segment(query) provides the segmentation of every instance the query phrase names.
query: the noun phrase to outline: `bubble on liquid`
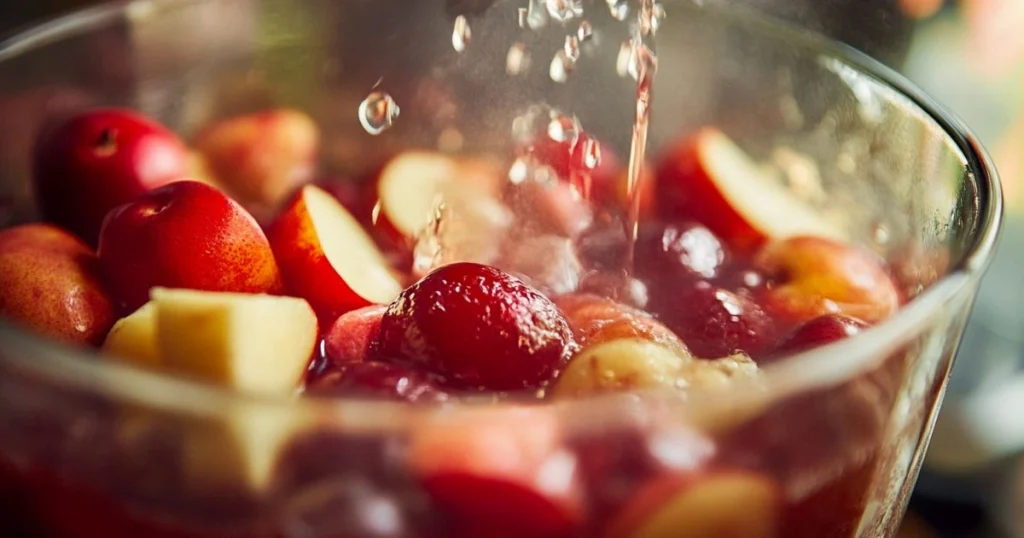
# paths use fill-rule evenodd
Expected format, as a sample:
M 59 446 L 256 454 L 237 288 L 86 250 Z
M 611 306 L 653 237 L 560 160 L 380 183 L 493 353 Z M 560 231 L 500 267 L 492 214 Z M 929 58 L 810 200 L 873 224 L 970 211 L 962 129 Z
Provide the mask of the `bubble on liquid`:
M 471 40 L 472 34 L 467 18 L 462 15 L 458 15 L 455 20 L 452 38 L 452 44 L 454 49 L 458 52 L 464 52 L 468 46 Z
M 391 96 L 385 92 L 379 91 L 373 91 L 360 103 L 358 111 L 359 120 L 364 129 L 371 135 L 378 135 L 391 127 L 398 118 L 400 113 L 400 109 Z
M 593 34 L 593 29 L 591 24 L 587 20 L 582 20 L 578 28 L 576 35 L 577 39 L 581 42 L 585 42 L 591 38 Z
M 571 147 L 575 145 L 579 137 L 582 130 L 578 119 L 574 114 L 572 116 L 553 110 L 550 116 L 550 120 L 547 126 L 547 135 L 551 140 L 561 143 L 566 143 Z
M 548 18 L 546 8 L 544 4 L 545 0 L 528 0 L 526 23 L 529 28 L 535 30 L 539 29 L 546 25 Z
M 622 21 L 626 20 L 629 14 L 629 9 L 628 0 L 606 0 L 611 16 L 617 20 Z
M 507 54 L 506 61 L 506 72 L 510 75 L 518 75 L 525 72 L 529 68 L 530 62 L 530 57 L 526 50 L 525 44 L 521 42 L 515 42 L 510 48 Z
M 570 57 L 564 49 L 558 51 L 553 58 L 549 70 L 549 76 L 554 82 L 563 83 L 567 82 L 570 77 L 575 70 L 576 66 L 576 59 Z
M 529 182 L 544 185 L 553 185 L 558 179 L 557 173 L 551 166 L 540 163 L 532 154 L 517 157 L 509 168 L 508 177 L 509 182 L 515 185 L 521 185 Z
M 588 135 L 584 135 L 579 142 L 582 158 L 581 163 L 586 170 L 593 170 L 600 166 L 602 157 L 600 143 L 594 138 Z
M 574 35 L 567 35 L 565 41 L 563 50 L 568 58 L 569 58 L 574 62 L 578 61 L 580 54 L 580 43 L 578 38 Z
M 582 0 L 545 0 L 545 5 L 549 16 L 553 19 L 559 22 L 564 23 L 576 17 L 583 15 L 583 9 Z
M 540 135 L 546 136 L 546 131 L 551 118 L 562 113 L 545 104 L 535 104 L 530 106 L 520 114 L 515 117 L 512 123 L 512 138 L 519 146 L 529 146 L 533 144 Z

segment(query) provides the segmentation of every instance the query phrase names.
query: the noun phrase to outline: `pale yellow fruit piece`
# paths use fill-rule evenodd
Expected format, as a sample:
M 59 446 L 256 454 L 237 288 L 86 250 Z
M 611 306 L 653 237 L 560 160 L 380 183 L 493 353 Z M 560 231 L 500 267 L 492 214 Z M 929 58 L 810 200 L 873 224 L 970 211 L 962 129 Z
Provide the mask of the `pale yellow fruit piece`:
M 601 393 L 664 387 L 677 387 L 682 372 L 691 358 L 681 355 L 671 348 L 642 339 L 634 338 L 624 338 L 601 343 L 585 349 L 574 357 L 560 376 L 553 389 L 553 395 L 557 397 L 577 397 Z
M 306 369 L 317 339 L 317 319 L 308 303 L 302 299 L 287 297 L 155 288 L 151 295 L 157 307 L 156 318 L 157 345 L 166 369 L 247 392 L 277 394 L 289 394 L 295 391 Z
M 116 360 L 127 362 L 141 366 L 153 368 L 162 366 L 156 339 L 156 306 L 152 301 L 147 303 L 130 315 L 117 321 L 108 334 L 103 345 L 102 350 Z

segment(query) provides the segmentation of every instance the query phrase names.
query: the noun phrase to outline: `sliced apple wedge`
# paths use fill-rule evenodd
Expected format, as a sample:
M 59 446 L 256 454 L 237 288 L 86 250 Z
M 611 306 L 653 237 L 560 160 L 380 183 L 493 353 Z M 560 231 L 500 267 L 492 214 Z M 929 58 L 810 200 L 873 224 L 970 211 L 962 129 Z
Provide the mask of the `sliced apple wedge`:
M 713 473 L 686 477 L 666 477 L 658 479 L 639 491 L 634 499 L 610 528 L 609 538 L 674 538 L 678 537 L 695 538 L 770 538 L 777 535 L 782 497 L 780 488 L 769 478 L 757 474 L 740 471 L 721 471 Z
M 374 304 L 386 304 L 397 296 L 402 287 L 390 270 L 387 261 L 358 221 L 328 193 L 316 186 L 306 185 L 297 195 L 269 230 L 268 237 L 286 284 L 295 293 L 308 301 L 326 326 L 343 313 Z
M 376 193 L 378 201 L 374 216 L 376 224 L 399 239 L 410 240 L 427 224 L 434 210 L 437 197 L 443 193 L 446 185 L 456 181 L 466 187 L 476 189 L 483 193 L 494 193 L 499 185 L 497 169 L 488 162 L 477 160 L 460 160 L 441 153 L 425 151 L 408 151 L 395 156 L 381 170 L 376 181 Z
M 557 381 L 553 393 L 555 397 L 578 397 L 610 392 L 656 388 L 671 388 L 679 386 L 683 370 L 693 358 L 667 346 L 639 338 L 624 338 L 596 344 L 583 350 L 572 359 Z
M 288 394 L 295 390 L 306 369 L 316 343 L 318 332 L 317 319 L 307 302 L 299 298 L 212 292 L 178 289 L 154 288 L 152 298 L 156 305 L 157 346 L 166 368 L 244 391 L 277 394 Z
M 704 224 L 738 251 L 751 252 L 767 241 L 800 235 L 822 236 L 840 240 L 845 239 L 845 234 L 806 203 L 792 194 L 782 185 L 767 175 L 729 138 L 716 128 L 707 127 L 670 149 L 658 172 L 658 208 L 663 218 L 692 218 Z
M 156 339 L 156 306 L 154 302 L 150 301 L 128 316 L 117 321 L 109 332 L 101 349 L 116 360 L 128 362 L 141 366 L 150 367 L 161 367 L 162 363 Z

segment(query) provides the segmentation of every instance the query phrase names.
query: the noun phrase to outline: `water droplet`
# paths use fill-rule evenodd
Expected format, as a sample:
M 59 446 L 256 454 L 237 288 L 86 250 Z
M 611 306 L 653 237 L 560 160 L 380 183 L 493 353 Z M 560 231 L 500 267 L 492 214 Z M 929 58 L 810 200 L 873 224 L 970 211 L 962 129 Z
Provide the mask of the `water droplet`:
M 472 34 L 468 21 L 465 16 L 459 15 L 455 20 L 452 38 L 452 44 L 454 49 L 458 52 L 464 52 L 471 40 Z
M 601 149 L 600 144 L 595 138 L 585 134 L 579 142 L 582 156 L 582 165 L 588 170 L 593 170 L 600 166 L 601 160 Z
M 592 25 L 587 21 L 585 20 L 580 23 L 576 36 L 580 42 L 584 42 L 591 38 L 593 34 L 593 30 Z
M 533 155 L 520 156 L 514 161 L 509 170 L 508 177 L 509 181 L 515 185 L 519 185 L 529 182 L 534 182 L 543 186 L 552 185 L 558 180 L 557 174 L 552 167 L 539 163 Z
M 545 0 L 545 4 L 547 9 L 548 15 L 553 19 L 559 22 L 564 23 L 574 18 L 583 14 L 582 0 Z
M 529 13 L 528 8 L 518 8 L 517 12 L 518 14 L 518 26 L 522 29 L 526 29 L 529 25 L 528 21 Z
M 530 58 L 525 48 L 525 44 L 521 42 L 516 42 L 509 49 L 506 60 L 506 72 L 510 75 L 518 75 L 524 72 L 529 68 Z
M 527 17 L 526 21 L 529 28 L 535 30 L 539 29 L 546 25 L 547 21 L 547 15 L 545 5 L 543 4 L 544 0 L 528 0 Z
M 638 16 L 638 20 L 640 35 L 647 36 L 655 32 L 660 21 L 656 15 L 655 4 L 652 0 L 641 0 L 640 5 L 640 10 Z
M 619 76 L 624 78 L 630 74 L 630 65 L 634 63 L 634 51 L 632 41 L 628 40 L 622 43 L 616 62 L 616 71 Z
M 873 232 L 873 239 L 876 244 L 880 245 L 884 245 L 888 244 L 891 235 L 888 226 L 884 223 L 880 222 L 875 224 Z
M 578 38 L 573 35 L 568 35 L 566 37 L 563 49 L 567 57 L 571 59 L 574 63 L 580 58 L 580 44 Z
M 620 21 L 624 21 L 628 17 L 629 11 L 628 0 L 606 0 L 610 12 L 613 18 Z
M 576 60 L 568 56 L 565 50 L 559 50 L 555 55 L 550 65 L 549 71 L 549 75 L 552 80 L 559 83 L 565 83 L 576 69 Z
M 360 104 L 358 111 L 359 120 L 365 130 L 372 135 L 378 135 L 392 126 L 399 116 L 400 108 L 388 93 L 378 91 L 373 91 Z
M 511 183 L 517 185 L 524 183 L 530 177 L 530 173 L 532 168 L 528 158 L 520 157 L 515 160 L 509 170 L 508 178 Z
M 441 239 L 446 219 L 447 209 L 442 196 L 438 195 L 434 200 L 430 217 L 426 226 L 418 233 L 413 251 L 413 270 L 415 274 L 425 274 L 435 267 L 442 254 L 442 244 Z
M 652 14 L 651 25 L 652 33 L 656 33 L 665 19 L 667 15 L 666 10 L 661 2 L 653 4 L 652 9 Z
M 567 143 L 571 147 L 575 145 L 579 137 L 581 131 L 581 127 L 577 117 L 560 113 L 556 110 L 552 110 L 547 127 L 547 136 L 556 142 L 563 143 Z

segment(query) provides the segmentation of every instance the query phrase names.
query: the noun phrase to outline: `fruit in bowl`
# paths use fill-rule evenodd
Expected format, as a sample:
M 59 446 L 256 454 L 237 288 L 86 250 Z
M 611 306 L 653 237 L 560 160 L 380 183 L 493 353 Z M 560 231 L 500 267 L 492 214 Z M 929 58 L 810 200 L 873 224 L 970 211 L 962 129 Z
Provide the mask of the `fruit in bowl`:
M 318 170 L 319 131 L 303 112 L 276 109 L 220 121 L 200 131 L 186 167 L 183 148 L 170 131 L 132 112 L 86 111 L 59 137 L 39 144 L 62 163 L 38 162 L 36 177 L 45 223 L 0 230 L 0 313 L 53 338 L 100 347 L 105 358 L 259 397 L 389 401 L 423 412 L 390 467 L 404 469 L 402 479 L 379 478 L 438 514 L 437 522 L 450 536 L 674 536 L 758 538 L 775 536 L 788 502 L 785 478 L 745 464 L 720 433 L 734 426 L 757 431 L 757 404 L 705 431 L 673 414 L 629 412 L 644 397 L 687 403 L 726 389 L 758 395 L 765 366 L 784 356 L 853 336 L 892 315 L 905 300 L 884 260 L 850 242 L 815 210 L 774 183 L 723 132 L 708 127 L 670 147 L 644 185 L 635 245 L 614 215 L 629 205 L 622 197 L 623 164 L 609 153 L 599 161 L 554 143 L 531 153 L 556 172 L 544 182 L 505 178 L 488 158 L 419 150 L 398 152 L 356 186 L 309 178 L 344 177 L 332 170 Z M 173 471 L 187 491 L 238 491 L 258 498 L 287 497 L 274 473 L 295 439 L 328 435 L 314 417 L 268 417 L 232 407 L 227 428 L 182 439 L 184 458 Z M 623 438 L 611 427 L 580 442 L 557 409 L 578 398 L 609 406 L 632 424 Z M 54 187 L 62 181 L 69 193 L 101 184 L 109 196 L 82 196 L 78 213 L 62 215 Z M 130 126 L 104 132 L 112 117 Z M 330 496 L 330 479 L 310 494 Z M 864 403 L 855 389 L 842 402 Z

